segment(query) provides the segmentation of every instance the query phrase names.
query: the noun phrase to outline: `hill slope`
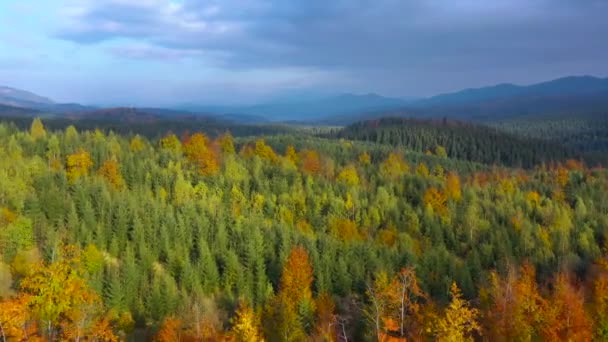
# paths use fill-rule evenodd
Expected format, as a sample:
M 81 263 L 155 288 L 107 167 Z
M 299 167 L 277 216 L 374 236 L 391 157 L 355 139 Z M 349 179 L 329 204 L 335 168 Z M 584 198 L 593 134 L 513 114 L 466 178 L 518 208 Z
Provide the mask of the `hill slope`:
M 332 137 L 374 142 L 396 146 L 402 146 L 417 151 L 434 151 L 438 145 L 445 147 L 448 157 L 490 164 L 505 165 L 519 167 L 530 167 L 543 163 L 579 157 L 574 151 L 558 144 L 538 139 L 521 137 L 488 127 L 449 120 L 438 121 L 397 118 L 383 118 L 383 119 L 360 122 L 351 125 L 331 134 Z M 597 163 L 596 159 L 588 159 L 588 163 Z

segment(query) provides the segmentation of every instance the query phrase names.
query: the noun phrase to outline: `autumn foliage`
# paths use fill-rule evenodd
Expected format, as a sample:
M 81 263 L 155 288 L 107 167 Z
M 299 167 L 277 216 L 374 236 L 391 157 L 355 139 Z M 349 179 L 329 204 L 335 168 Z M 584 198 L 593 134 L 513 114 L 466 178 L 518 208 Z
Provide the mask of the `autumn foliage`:
M 93 165 L 93 162 L 90 155 L 87 151 L 81 149 L 81 150 L 72 154 L 68 155 L 66 164 L 66 170 L 67 176 L 69 181 L 73 183 L 80 178 L 88 175 L 90 170 Z

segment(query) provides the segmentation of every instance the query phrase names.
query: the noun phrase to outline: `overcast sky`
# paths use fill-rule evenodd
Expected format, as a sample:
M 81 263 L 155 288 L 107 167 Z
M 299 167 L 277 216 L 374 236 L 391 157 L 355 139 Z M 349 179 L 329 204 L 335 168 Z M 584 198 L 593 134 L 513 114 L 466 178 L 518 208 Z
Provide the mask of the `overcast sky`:
M 290 95 L 318 93 L 371 92 L 397 97 L 422 96 L 505 82 L 527 84 L 568 75 L 608 76 L 608 1 L 600 0 L 226 0 L 0 0 L 0 84 L 26 89 L 58 100 L 98 104 L 167 105 L 188 102 L 211 103 L 247 103 Z

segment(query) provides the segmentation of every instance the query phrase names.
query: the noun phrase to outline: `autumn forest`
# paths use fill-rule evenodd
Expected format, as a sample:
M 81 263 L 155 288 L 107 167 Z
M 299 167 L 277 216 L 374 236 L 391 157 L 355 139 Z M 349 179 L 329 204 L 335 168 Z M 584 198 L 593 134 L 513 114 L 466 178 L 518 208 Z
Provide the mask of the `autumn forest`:
M 142 341 L 581 341 L 608 340 L 608 172 L 602 168 L 603 158 L 550 143 L 458 124 L 394 120 L 361 123 L 339 130 L 332 128 L 321 131 L 304 128 L 275 131 L 260 127 L 232 136 L 229 127 L 220 131 L 155 129 L 155 134 L 53 125 L 52 121 L 33 119 L 25 127 L 4 119 L 0 126 L 0 341 Z

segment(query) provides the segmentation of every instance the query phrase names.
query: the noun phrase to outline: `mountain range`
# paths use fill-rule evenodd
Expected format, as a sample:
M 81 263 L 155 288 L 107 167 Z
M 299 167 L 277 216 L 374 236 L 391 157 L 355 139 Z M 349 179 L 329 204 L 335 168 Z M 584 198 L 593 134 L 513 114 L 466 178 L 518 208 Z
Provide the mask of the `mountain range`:
M 230 121 L 245 123 L 280 122 L 293 122 L 337 124 L 345 124 L 360 120 L 388 116 L 413 117 L 445 117 L 480 121 L 534 115 L 550 115 L 592 113 L 608 113 L 608 79 L 589 76 L 570 76 L 546 82 L 525 86 L 510 84 L 500 84 L 487 87 L 467 89 L 417 100 L 386 97 L 371 93 L 362 95 L 350 94 L 343 94 L 299 101 L 289 100 L 264 103 L 246 106 L 181 105 L 171 109 L 147 108 L 99 108 L 77 104 L 66 104 L 56 103 L 50 99 L 27 91 L 8 87 L 0 87 L 0 113 L 22 115 L 29 110 L 32 114 L 41 112 L 70 117 L 94 117 L 112 120 L 124 116 L 146 119 L 212 117 Z

